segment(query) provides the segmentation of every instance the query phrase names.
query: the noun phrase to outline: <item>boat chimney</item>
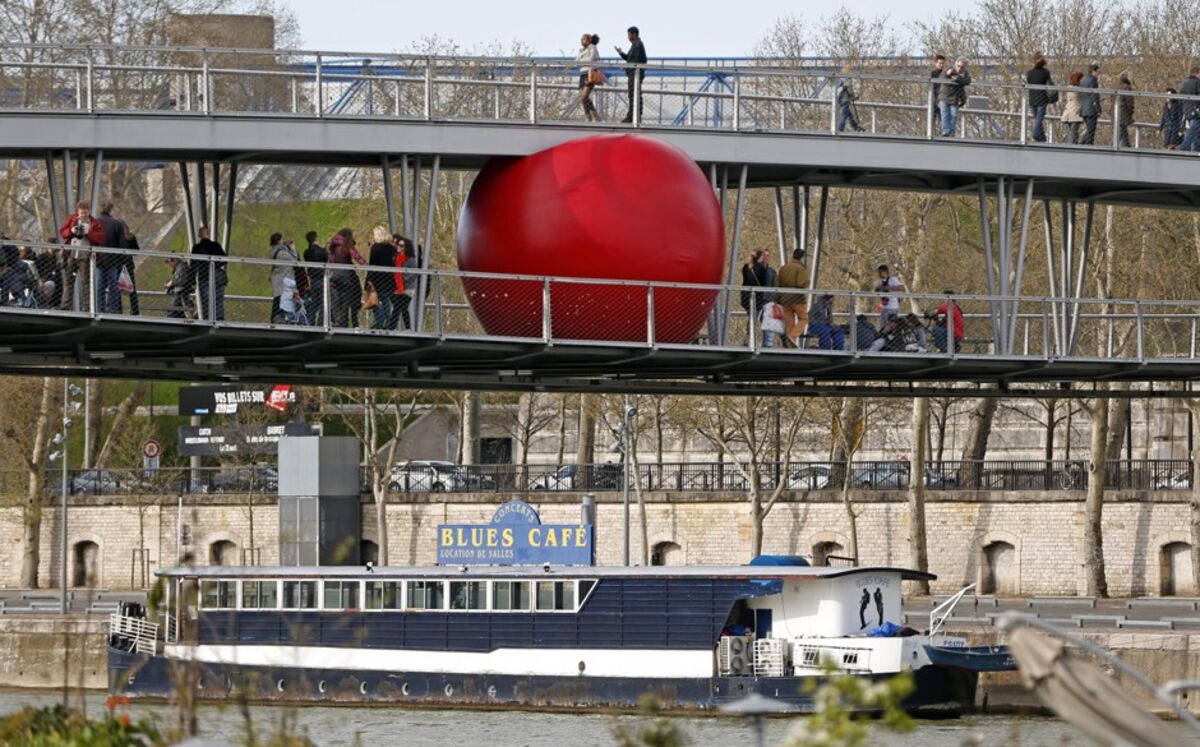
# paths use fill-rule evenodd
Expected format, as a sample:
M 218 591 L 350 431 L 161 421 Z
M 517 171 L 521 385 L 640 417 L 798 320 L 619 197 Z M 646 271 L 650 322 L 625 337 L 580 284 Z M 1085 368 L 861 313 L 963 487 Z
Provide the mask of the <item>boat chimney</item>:
M 596 500 L 594 495 L 590 494 L 584 494 L 581 499 L 581 507 L 580 523 L 583 525 L 594 525 L 596 516 Z

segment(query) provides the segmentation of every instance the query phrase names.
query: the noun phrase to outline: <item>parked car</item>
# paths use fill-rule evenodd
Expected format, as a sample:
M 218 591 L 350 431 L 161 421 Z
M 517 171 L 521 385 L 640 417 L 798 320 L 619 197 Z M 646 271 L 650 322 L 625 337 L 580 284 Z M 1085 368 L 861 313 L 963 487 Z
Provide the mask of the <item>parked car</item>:
M 831 487 L 830 482 L 832 475 L 832 468 L 827 465 L 806 465 L 801 467 L 793 469 L 787 480 L 787 489 L 794 490 L 822 490 Z
M 253 492 L 274 493 L 278 491 L 279 478 L 277 467 L 269 465 L 256 465 L 256 466 L 233 468 L 214 473 L 207 482 L 208 492 L 217 493 L 246 493 Z
M 92 469 L 76 473 L 67 481 L 70 494 L 101 495 L 115 495 L 137 491 L 139 487 L 139 482 L 133 474 L 118 473 L 113 471 Z
M 1159 475 L 1154 478 L 1152 484 L 1154 490 L 1191 490 L 1191 475 L 1187 472 L 1183 472 L 1171 475 Z
M 398 465 L 389 478 L 389 491 L 394 492 L 466 492 L 496 489 L 495 477 L 466 470 L 462 466 L 446 461 L 424 460 L 415 460 Z
M 605 464 L 592 466 L 590 484 L 583 480 L 577 480 L 579 473 L 577 465 L 562 465 L 554 473 L 540 475 L 530 480 L 529 490 L 569 491 L 589 489 L 593 490 L 620 489 L 622 482 L 622 467 L 618 464 Z

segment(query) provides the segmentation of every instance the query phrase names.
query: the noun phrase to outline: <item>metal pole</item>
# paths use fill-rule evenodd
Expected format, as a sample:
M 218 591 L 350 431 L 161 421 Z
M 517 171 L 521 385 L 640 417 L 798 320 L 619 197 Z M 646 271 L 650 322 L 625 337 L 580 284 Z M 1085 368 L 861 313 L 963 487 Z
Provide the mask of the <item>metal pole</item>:
M 212 172 L 211 191 L 212 195 L 212 199 L 208 206 L 208 225 L 212 233 L 216 233 L 218 218 L 220 211 L 219 203 L 220 187 L 220 164 L 214 161 L 211 166 Z
M 807 242 L 808 232 L 807 228 L 808 216 L 809 188 L 806 184 L 803 190 L 803 213 L 801 213 L 801 205 L 800 201 L 801 189 L 795 184 L 792 188 L 792 231 L 793 253 L 800 249 L 803 253 L 807 253 Z
M 393 234 L 397 232 L 394 205 L 394 197 L 391 173 L 390 159 L 386 156 L 381 156 L 381 165 L 384 191 L 385 207 L 387 215 L 389 230 Z
M 322 68 L 322 54 L 316 54 L 315 77 L 316 94 L 315 98 L 317 110 L 317 116 L 322 118 L 324 111 L 324 98 Z
M 623 523 L 624 529 L 623 558 L 625 567 L 630 566 L 630 494 L 629 490 L 630 476 L 629 464 L 630 434 L 630 403 L 628 394 L 623 396 L 623 416 L 621 442 L 623 469 Z
M 84 388 L 84 419 L 83 452 L 81 465 L 83 469 L 90 469 L 91 465 L 90 460 L 91 447 L 90 440 L 91 418 L 91 410 L 90 406 L 92 383 L 91 379 L 85 379 Z M 97 311 L 94 307 L 93 314 Z
M 104 161 L 103 150 L 97 150 L 93 163 L 93 168 L 90 199 L 93 213 L 98 215 L 101 207 L 100 205 L 101 175 Z
M 1013 292 L 1014 298 L 1011 314 L 1009 337 L 1010 341 L 1015 337 L 1022 285 L 1024 265 L 1028 241 L 1028 233 L 1034 184 L 1034 180 L 1030 178 L 1027 182 L 1025 193 L 1020 238 L 1018 250 L 1016 274 Z
M 530 72 L 529 105 L 528 117 L 531 124 L 536 124 L 537 120 L 537 70 L 536 66 L 532 66 Z
M 68 554 L 69 548 L 68 529 L 68 431 L 66 426 L 69 395 L 69 379 L 63 378 L 63 412 L 61 433 L 63 433 L 60 508 L 60 524 L 61 528 L 60 543 L 60 610 L 63 615 L 67 614 L 69 605 L 68 594 Z
M 988 295 L 992 297 L 989 301 L 993 340 L 995 344 L 999 346 L 999 332 L 996 318 L 994 269 L 992 263 L 992 247 L 990 222 L 987 205 L 987 197 L 983 179 L 979 178 L 978 185 L 979 211 L 984 251 L 985 272 L 988 291 Z
M 224 224 L 222 228 L 222 246 L 227 254 L 231 253 L 230 247 L 234 214 L 234 206 L 238 177 L 239 164 L 236 162 L 230 163 L 224 210 Z
M 65 222 L 66 216 L 75 211 L 75 206 L 70 202 L 73 200 L 78 200 L 73 184 L 71 151 L 67 150 L 63 150 L 64 189 L 63 196 L 65 212 L 63 218 Z
M 997 328 L 996 351 L 1004 355 L 1008 352 L 1007 339 L 1007 327 L 1011 238 L 1011 220 L 1008 184 L 1009 180 L 1002 176 L 997 179 L 997 205 L 998 241 L 997 252 L 999 256 L 999 266 L 997 276 L 997 283 L 1000 298 L 993 308 L 993 316 L 999 311 Z
M 188 234 L 187 244 L 189 249 L 192 243 L 196 241 L 196 231 L 194 207 L 192 196 L 189 171 L 186 163 L 181 161 L 178 164 L 181 185 L 184 195 L 184 199 L 185 221 Z
M 56 174 L 55 159 L 50 155 L 46 155 L 45 162 L 48 182 L 49 194 L 51 204 L 52 218 L 55 228 L 55 233 L 57 238 L 57 231 L 63 224 L 65 220 L 57 186 L 58 179 Z M 56 242 L 62 240 L 56 238 Z
M 410 190 L 411 188 L 409 177 L 409 160 L 407 155 L 402 155 L 401 160 L 401 207 L 402 227 L 401 232 L 410 237 L 414 235 L 410 214 L 409 206 L 411 202 Z
M 423 98 L 423 112 L 425 120 L 431 120 L 433 112 L 433 90 L 432 59 L 427 57 L 425 61 Z M 397 95 L 397 102 L 399 102 L 399 95 Z
M 1089 255 L 1094 212 L 1094 201 L 1088 200 L 1086 207 L 1084 229 L 1081 247 L 1080 258 L 1074 292 L 1075 302 L 1073 306 L 1071 322 L 1071 328 L 1068 345 L 1068 354 L 1073 354 L 1078 337 L 1078 324 L 1080 309 L 1078 301 L 1082 296 L 1082 292 L 1085 272 Z
M 784 265 L 788 260 L 786 250 L 786 234 L 783 213 L 783 203 L 782 188 L 776 185 L 774 192 L 775 217 L 780 266 Z
M 422 270 L 428 270 L 430 266 L 436 202 L 435 194 L 439 178 L 440 160 L 440 155 L 435 155 L 430 172 L 429 191 L 426 203 L 426 209 L 424 231 L 424 245 L 420 253 L 420 266 Z M 419 331 L 423 329 L 424 312 L 426 304 L 426 291 L 430 279 L 427 274 L 422 274 L 419 279 L 417 314 L 414 320 L 414 330 Z
M 1043 200 L 1044 236 L 1047 259 L 1047 269 L 1050 299 L 1055 299 L 1058 295 L 1053 246 L 1052 210 L 1048 200 Z M 1058 321 L 1059 317 L 1056 301 L 1050 300 L 1049 318 L 1054 319 L 1053 328 L 1055 343 L 1055 350 L 1061 352 L 1063 348 Z
M 1060 250 L 1060 294 L 1063 300 L 1060 306 L 1060 324 L 1062 331 L 1061 336 L 1064 346 L 1062 354 L 1069 354 L 1071 332 L 1069 328 L 1069 299 L 1072 295 L 1071 284 L 1071 274 L 1073 267 L 1073 254 L 1075 211 L 1073 202 L 1066 200 L 1062 200 L 1062 226 L 1061 230 L 1062 240 Z
M 748 164 L 743 164 L 740 171 L 738 185 L 738 192 L 735 205 L 735 215 L 728 273 L 728 284 L 732 287 L 734 270 L 739 255 L 745 200 L 745 196 L 748 173 Z M 726 294 L 722 327 L 721 344 L 726 344 L 732 304 L 732 290 Z
M 641 127 L 643 113 L 641 109 L 642 81 L 641 68 L 636 66 L 634 67 L 634 100 L 632 103 L 632 118 L 634 127 Z
M 819 191 L 816 227 L 813 245 L 809 286 L 810 290 L 816 289 L 819 282 L 819 276 L 827 213 L 828 195 L 828 187 L 823 185 Z M 805 213 L 807 211 L 807 194 L 806 199 Z M 810 306 L 812 299 L 811 294 L 809 300 Z

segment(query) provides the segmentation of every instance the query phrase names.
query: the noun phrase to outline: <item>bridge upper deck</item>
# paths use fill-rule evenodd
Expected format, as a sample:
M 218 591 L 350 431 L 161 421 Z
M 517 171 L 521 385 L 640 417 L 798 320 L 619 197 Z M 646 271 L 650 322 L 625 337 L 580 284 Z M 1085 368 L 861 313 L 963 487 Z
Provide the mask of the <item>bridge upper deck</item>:
M 1200 206 L 1200 175 L 1195 154 L 1165 147 L 1156 114 L 1168 97 L 1160 93 L 1057 87 L 1058 92 L 1101 96 L 1108 112 L 1111 102 L 1133 103 L 1139 118 L 1124 128 L 1101 116 L 1095 145 L 1066 145 L 1066 126 L 1050 113 L 1048 142 L 1033 142 L 1027 86 L 976 80 L 950 137 L 941 137 L 930 111 L 937 92 L 927 76 L 900 72 L 840 74 L 808 66 L 680 61 L 646 66 L 646 79 L 636 78 L 644 103 L 632 124 L 614 122 L 624 112 L 626 95 L 621 63 L 603 62 L 611 82 L 592 93 L 605 122 L 586 124 L 578 107 L 578 69 L 571 61 L 350 55 L 269 50 L 206 50 L 157 47 L 107 58 L 99 48 L 28 54 L 26 47 L 0 46 L 0 156 L 39 157 L 60 150 L 104 151 L 107 159 L 274 162 L 376 167 L 386 155 L 440 155 L 443 168 L 477 168 L 490 156 L 528 154 L 586 134 L 641 130 L 681 147 L 701 164 L 745 164 L 748 185 L 819 184 L 943 191 L 973 191 L 981 178 L 1035 179 L 1034 196 L 1185 208 Z M 848 110 L 864 128 L 858 133 L 840 118 Z M 841 97 L 848 83 L 854 99 Z

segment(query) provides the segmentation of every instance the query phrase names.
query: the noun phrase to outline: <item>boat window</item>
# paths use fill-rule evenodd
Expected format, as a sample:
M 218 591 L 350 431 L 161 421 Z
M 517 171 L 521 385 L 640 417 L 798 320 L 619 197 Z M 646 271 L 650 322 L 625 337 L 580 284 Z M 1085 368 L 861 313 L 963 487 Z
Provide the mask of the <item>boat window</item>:
M 355 609 L 359 607 L 358 601 L 359 581 L 328 581 L 324 581 L 324 609 L 332 610 L 347 609 Z
M 580 580 L 578 583 L 578 595 L 579 603 L 582 605 L 587 598 L 592 589 L 596 585 L 596 580 Z
M 231 609 L 236 608 L 237 597 L 236 592 L 236 581 L 201 580 L 201 609 Z
M 283 609 L 316 609 L 317 605 L 317 581 L 284 581 L 283 586 Z
M 246 609 L 276 609 L 278 605 L 278 581 L 272 580 L 268 581 L 242 581 L 242 599 L 241 608 Z
M 420 610 L 440 610 L 445 609 L 444 598 L 444 583 L 440 581 L 409 581 L 408 586 L 408 608 Z
M 537 595 L 536 602 L 538 611 L 569 610 L 573 611 L 575 607 L 575 581 L 538 581 L 537 586 Z
M 450 609 L 455 610 L 487 610 L 486 582 L 480 581 L 451 581 L 450 586 Z
M 501 611 L 528 611 L 530 607 L 530 581 L 498 581 L 493 584 L 493 601 L 492 608 Z
M 380 610 L 384 609 L 391 610 L 401 609 L 401 596 L 402 582 L 394 581 L 366 581 L 365 608 L 373 610 Z

